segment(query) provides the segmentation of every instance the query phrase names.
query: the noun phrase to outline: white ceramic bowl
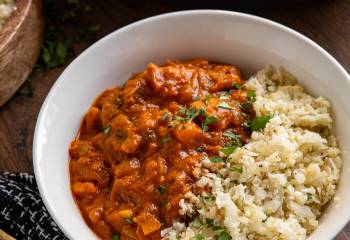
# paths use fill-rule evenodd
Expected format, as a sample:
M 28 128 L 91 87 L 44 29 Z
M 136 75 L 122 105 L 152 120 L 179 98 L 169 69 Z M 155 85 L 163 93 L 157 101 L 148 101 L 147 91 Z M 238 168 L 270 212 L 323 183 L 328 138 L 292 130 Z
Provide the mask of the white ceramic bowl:
M 161 64 L 168 59 L 185 59 L 203 57 L 211 60 L 237 65 L 247 76 L 269 64 L 281 65 L 297 76 L 302 84 L 313 94 L 323 96 L 331 101 L 336 125 L 336 133 L 339 137 L 342 149 L 349 152 L 350 140 L 350 129 L 348 125 L 350 118 L 350 77 L 338 62 L 318 45 L 302 35 L 286 27 L 268 20 L 249 15 L 226 11 L 202 10 L 178 12 L 152 17 L 127 26 L 114 32 L 100 40 L 84 52 L 69 65 L 53 86 L 43 105 L 39 115 L 35 131 L 33 151 L 35 175 L 41 195 L 48 210 L 58 225 L 70 239 L 80 239 L 89 240 L 97 238 L 83 220 L 75 204 L 70 191 L 68 169 L 68 151 L 69 145 L 76 135 L 83 115 L 98 94 L 108 87 L 122 84 L 134 73 L 145 68 L 147 63 L 152 62 Z M 339 186 L 336 194 L 340 199 L 336 205 L 333 201 L 329 206 L 318 229 L 312 234 L 311 239 L 328 240 L 336 236 L 350 218 L 349 204 L 350 200 L 350 176 L 349 172 L 350 162 L 348 154 L 344 154 L 344 164 Z

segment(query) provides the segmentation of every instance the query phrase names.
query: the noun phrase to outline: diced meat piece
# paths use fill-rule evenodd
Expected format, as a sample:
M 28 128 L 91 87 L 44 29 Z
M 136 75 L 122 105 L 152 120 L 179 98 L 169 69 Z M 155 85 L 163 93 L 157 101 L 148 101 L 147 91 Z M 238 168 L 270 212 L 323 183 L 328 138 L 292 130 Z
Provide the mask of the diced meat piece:
M 91 182 L 76 182 L 78 183 L 74 183 L 72 189 L 73 192 L 76 196 L 84 198 L 84 197 L 88 197 L 97 193 L 97 189 L 93 183 Z
M 133 159 L 123 161 L 114 166 L 114 168 L 113 172 L 115 177 L 120 178 L 121 178 L 128 175 L 138 174 L 140 167 L 140 163 L 138 159 L 134 158 L 131 158 Z
M 100 129 L 101 124 L 100 119 L 100 114 L 101 110 L 96 107 L 90 107 L 90 108 L 86 114 L 84 120 L 84 130 L 95 131 L 99 129 Z
M 187 122 L 179 125 L 173 130 L 173 133 L 177 140 L 179 141 L 187 147 L 195 147 L 201 145 L 205 138 L 203 132 L 195 123 L 191 122 Z

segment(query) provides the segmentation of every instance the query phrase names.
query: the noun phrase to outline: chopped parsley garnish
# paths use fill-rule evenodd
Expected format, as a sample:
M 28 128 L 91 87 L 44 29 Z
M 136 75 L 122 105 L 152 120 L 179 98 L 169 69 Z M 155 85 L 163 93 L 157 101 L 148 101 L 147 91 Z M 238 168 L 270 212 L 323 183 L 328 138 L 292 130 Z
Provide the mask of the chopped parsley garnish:
M 220 120 L 217 117 L 213 116 L 205 116 L 204 120 L 202 121 L 202 125 L 201 127 L 203 131 L 207 131 L 209 129 L 207 125 L 209 125 L 217 123 Z
M 120 236 L 119 233 L 115 233 L 112 239 L 113 240 L 120 240 Z
M 224 156 L 228 156 L 234 152 L 237 147 L 235 146 L 228 146 L 230 147 L 225 147 L 220 150 L 220 152 L 224 153 L 226 155 Z
M 269 219 L 267 218 L 261 221 L 263 222 L 264 223 Z
M 220 157 L 216 156 L 211 158 L 210 157 L 210 161 L 214 163 L 224 162 L 224 159 Z
M 220 178 L 224 178 L 223 174 L 218 173 L 218 174 L 215 175 Z
M 214 219 L 206 218 L 206 224 L 210 226 L 213 225 L 214 221 Z
M 193 222 L 192 225 L 194 228 L 199 228 L 203 225 L 201 221 L 198 216 L 196 217 L 195 217 Z
M 219 226 L 213 226 L 212 229 L 215 233 L 220 233 L 224 231 L 225 231 L 225 229 Z
M 160 194 L 162 195 L 166 194 L 166 187 L 164 185 L 160 185 L 157 189 Z
M 215 196 L 211 195 L 202 195 L 201 197 L 202 201 L 214 201 L 215 200 Z
M 230 110 L 233 108 L 225 102 L 221 102 L 220 104 L 219 102 L 218 108 L 229 110 Z
M 195 108 L 192 107 L 188 109 L 181 107 L 179 111 L 179 114 L 181 115 L 175 115 L 175 120 L 182 122 L 188 122 L 192 120 L 197 117 L 200 113 L 200 109 L 198 112 Z
M 233 87 L 238 90 L 239 90 L 243 87 L 241 86 L 236 83 L 232 83 L 232 87 Z
M 230 240 L 231 238 L 230 234 L 226 231 L 228 230 L 225 230 L 221 232 L 219 236 L 218 240 Z
M 226 93 L 222 93 L 219 98 L 221 100 L 229 100 L 230 99 L 228 93 L 224 92 Z
M 307 199 L 308 201 L 312 200 L 313 196 L 311 193 L 307 193 Z
M 171 140 L 171 136 L 167 135 L 165 137 L 161 138 L 160 143 L 162 144 L 166 143 Z
M 204 240 L 204 235 L 201 233 L 196 233 L 195 238 L 195 240 Z
M 243 168 L 241 167 L 230 167 L 229 170 L 230 171 L 234 172 L 243 173 Z
M 224 134 L 223 132 L 223 136 L 227 137 L 231 139 L 235 140 L 237 146 L 241 146 L 242 145 L 241 140 L 241 136 L 238 134 L 234 134 L 233 132 L 227 131 Z
M 255 91 L 251 90 L 248 90 L 247 95 L 248 100 L 251 102 L 255 102 L 256 100 L 256 96 Z
M 204 99 L 202 100 L 206 103 L 204 104 L 208 104 L 209 99 L 213 96 L 209 93 L 207 94 L 206 94 Z
M 196 150 L 198 152 L 204 152 L 204 147 L 197 147 Z
M 166 121 L 170 119 L 171 117 L 169 113 L 167 112 L 165 112 L 162 117 L 162 119 L 161 117 L 162 121 Z
M 112 128 L 109 124 L 107 127 L 103 129 L 103 133 L 106 135 L 108 135 Z
M 267 122 L 272 118 L 273 118 L 273 115 L 267 115 L 263 116 L 257 116 L 251 121 L 250 126 L 253 131 L 259 131 L 263 130 L 266 126 Z

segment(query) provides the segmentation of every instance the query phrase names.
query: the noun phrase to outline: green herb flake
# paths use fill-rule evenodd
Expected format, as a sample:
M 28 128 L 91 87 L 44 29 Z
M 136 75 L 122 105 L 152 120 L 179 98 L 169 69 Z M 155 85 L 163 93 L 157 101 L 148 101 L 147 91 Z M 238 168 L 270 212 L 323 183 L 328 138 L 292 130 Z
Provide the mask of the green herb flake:
M 243 167 L 242 166 L 240 167 L 231 167 L 230 166 L 229 171 L 234 172 L 243 173 Z
M 264 218 L 266 219 L 262 220 L 262 223 L 265 223 L 268 219 L 269 218 Z
M 237 90 L 239 90 L 243 87 L 241 86 L 236 83 L 232 83 L 232 87 L 233 87 Z
M 195 240 L 204 240 L 204 235 L 201 233 L 196 233 L 195 238 Z
M 313 195 L 311 193 L 307 193 L 307 200 L 309 201 L 313 199 Z
M 219 226 L 213 226 L 212 229 L 215 233 L 220 233 L 224 231 L 225 231 L 225 229 Z
M 220 150 L 220 152 L 224 153 L 226 157 L 227 156 L 228 156 L 234 152 L 237 147 L 235 146 L 231 146 L 229 147 L 225 147 Z
M 224 92 L 226 93 L 222 93 L 219 98 L 221 100 L 229 100 L 230 98 L 228 94 L 229 93 Z
M 217 123 L 220 120 L 217 117 L 213 116 L 206 116 L 204 120 L 202 122 L 201 127 L 203 131 L 207 131 L 209 129 L 207 125 L 209 125 Z
M 273 116 L 271 115 L 267 115 L 263 116 L 257 116 L 251 121 L 250 126 L 253 131 L 261 131 L 265 128 L 267 123 Z
M 162 119 L 161 117 L 162 121 L 166 121 L 169 120 L 171 116 L 170 115 L 168 112 L 165 112 L 162 117 Z
M 252 102 L 255 102 L 256 100 L 256 95 L 255 91 L 251 90 L 248 90 L 247 95 L 248 100 Z
M 166 187 L 164 185 L 160 185 L 157 189 L 160 194 L 162 195 L 166 194 Z
M 198 147 L 197 146 L 196 151 L 201 153 L 204 152 L 204 147 Z
M 221 102 L 220 104 L 219 102 L 218 108 L 229 110 L 232 110 L 232 107 L 225 102 Z
M 103 133 L 106 135 L 108 135 L 112 128 L 109 124 L 107 127 L 103 129 Z
M 230 234 L 226 231 L 228 230 L 225 230 L 221 232 L 219 236 L 218 240 L 230 240 L 231 238 Z
M 214 221 L 214 219 L 206 218 L 206 225 L 210 225 L 209 226 L 213 225 Z
M 171 140 L 171 136 L 167 135 L 165 137 L 161 138 L 160 143 L 162 144 L 166 143 Z
M 242 146 L 241 139 L 241 135 L 237 134 L 233 134 L 235 133 L 228 131 L 224 133 L 223 132 L 223 136 L 227 137 L 231 139 L 235 140 L 237 146 Z
M 119 233 L 115 233 L 112 239 L 113 240 L 120 240 L 120 236 Z
M 199 217 L 195 217 L 193 222 L 192 225 L 194 228 L 199 228 L 203 225 Z
M 207 116 L 206 115 L 205 109 L 203 108 L 202 107 L 199 111 L 199 114 L 203 117 Z
M 215 196 L 211 195 L 202 195 L 201 197 L 202 201 L 209 201 L 207 202 L 214 201 L 215 200 Z
M 216 156 L 211 158 L 210 157 L 210 161 L 214 163 L 224 162 L 224 159 L 220 157 Z
M 209 92 L 208 94 L 206 94 L 204 99 L 203 99 L 206 105 L 207 104 L 208 104 L 209 99 L 213 97 L 212 96 Z
M 223 174 L 219 173 L 215 175 L 220 178 L 224 178 Z

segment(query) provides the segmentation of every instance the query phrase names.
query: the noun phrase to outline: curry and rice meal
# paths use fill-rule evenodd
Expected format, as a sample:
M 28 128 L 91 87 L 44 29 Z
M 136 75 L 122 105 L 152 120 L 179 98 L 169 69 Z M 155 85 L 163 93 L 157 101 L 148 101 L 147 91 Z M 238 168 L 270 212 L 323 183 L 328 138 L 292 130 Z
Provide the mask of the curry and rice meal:
M 221 240 L 268 239 L 305 239 L 317 226 L 324 207 L 334 196 L 342 165 L 342 161 L 336 138 L 333 134 L 329 102 L 323 98 L 310 96 L 297 82 L 294 77 L 282 69 L 265 68 L 247 81 L 242 78 L 240 71 L 232 65 L 212 63 L 202 59 L 188 61 L 169 61 L 163 67 L 150 63 L 143 72 L 135 74 L 123 86 L 108 89 L 102 93 L 89 109 L 84 118 L 77 138 L 72 142 L 69 150 L 71 158 L 70 163 L 71 188 L 77 204 L 87 224 L 101 239 L 130 240 L 186 239 L 190 240 L 215 239 Z

